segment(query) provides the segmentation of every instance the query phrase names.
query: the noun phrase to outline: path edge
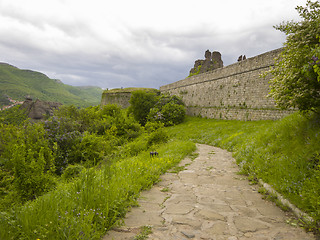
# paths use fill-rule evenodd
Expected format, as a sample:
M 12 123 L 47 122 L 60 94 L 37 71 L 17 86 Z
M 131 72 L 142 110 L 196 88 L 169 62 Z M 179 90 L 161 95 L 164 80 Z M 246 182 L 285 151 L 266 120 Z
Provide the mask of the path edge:
M 261 179 L 259 179 L 258 182 L 260 186 L 264 187 L 269 194 L 271 194 L 275 195 L 282 205 L 287 206 L 294 214 L 297 218 L 302 219 L 305 223 L 310 224 L 310 225 L 315 223 L 315 221 L 311 216 L 306 213 L 302 211 L 294 205 L 288 200 L 286 199 L 279 193 L 275 190 L 274 191 L 273 187 L 266 183 Z

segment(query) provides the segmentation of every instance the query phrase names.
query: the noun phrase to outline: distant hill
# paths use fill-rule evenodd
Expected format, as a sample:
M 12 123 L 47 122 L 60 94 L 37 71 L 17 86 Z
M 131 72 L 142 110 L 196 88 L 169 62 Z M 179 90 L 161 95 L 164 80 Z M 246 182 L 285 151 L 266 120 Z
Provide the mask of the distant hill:
M 39 99 L 44 101 L 59 102 L 63 104 L 72 104 L 81 107 L 86 107 L 92 105 L 96 105 L 100 104 L 102 94 L 103 90 L 98 87 L 77 87 L 64 84 L 59 80 L 51 79 L 44 74 L 39 72 L 28 70 L 23 70 L 5 63 L 0 63 L 0 106 L 7 105 L 8 103 L 7 97 L 20 101 L 24 100 L 27 95 L 35 99 Z

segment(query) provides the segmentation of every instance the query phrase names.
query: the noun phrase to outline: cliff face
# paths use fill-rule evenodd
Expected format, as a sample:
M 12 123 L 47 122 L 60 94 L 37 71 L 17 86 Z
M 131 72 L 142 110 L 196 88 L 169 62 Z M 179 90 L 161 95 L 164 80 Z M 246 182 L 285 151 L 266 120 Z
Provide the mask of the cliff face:
M 160 93 L 160 91 L 156 89 L 150 88 L 126 88 L 122 89 L 119 89 L 105 90 L 102 95 L 101 104 L 101 106 L 109 104 L 116 104 L 122 107 L 122 108 L 126 108 L 130 106 L 129 100 L 130 100 L 132 92 L 139 90 L 143 90 L 144 91 Z
M 205 60 L 196 60 L 194 66 L 190 71 L 190 76 L 203 73 L 217 69 L 223 67 L 223 62 L 221 58 L 221 54 L 219 52 L 215 51 L 211 53 L 208 49 L 205 53 Z

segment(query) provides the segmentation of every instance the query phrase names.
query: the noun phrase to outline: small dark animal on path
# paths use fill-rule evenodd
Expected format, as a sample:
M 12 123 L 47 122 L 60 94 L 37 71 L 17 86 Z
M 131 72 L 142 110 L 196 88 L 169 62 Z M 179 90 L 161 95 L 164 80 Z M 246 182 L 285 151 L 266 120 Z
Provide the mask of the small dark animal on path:
M 150 152 L 150 157 L 157 156 L 158 156 L 158 152 L 154 151 L 155 152 Z

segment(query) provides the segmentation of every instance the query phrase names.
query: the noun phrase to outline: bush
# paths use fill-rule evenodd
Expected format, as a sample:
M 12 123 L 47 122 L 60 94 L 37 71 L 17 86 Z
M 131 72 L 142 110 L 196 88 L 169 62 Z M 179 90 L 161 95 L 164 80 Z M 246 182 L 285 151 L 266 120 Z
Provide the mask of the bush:
M 21 124 L 28 119 L 28 117 L 26 113 L 26 109 L 20 109 L 20 105 L 18 105 L 2 111 L 0 111 L 0 123 L 6 124 L 19 125 Z
M 68 155 L 68 164 L 71 164 L 80 163 L 86 167 L 91 167 L 95 165 L 103 159 L 106 154 L 106 153 L 109 149 L 110 151 L 109 142 L 107 142 L 103 136 L 100 136 L 86 132 L 82 135 L 82 136 L 81 140 L 75 144 L 71 146 L 70 147 L 70 151 Z
M 165 126 L 170 126 L 178 124 L 183 122 L 184 119 L 186 114 L 186 111 L 184 106 L 176 104 L 170 102 L 163 107 L 161 112 L 162 114 Z
M 165 125 L 161 122 L 157 122 L 153 121 L 153 122 L 148 121 L 144 128 L 147 133 L 151 133 L 160 128 L 163 128 L 164 126 Z
M 149 147 L 153 145 L 161 144 L 162 143 L 166 143 L 168 141 L 169 137 L 167 133 L 164 128 L 160 128 L 158 129 L 149 135 L 148 139 L 147 144 Z
M 14 184 L 19 196 L 21 202 L 32 200 L 45 193 L 52 189 L 56 184 L 55 180 L 53 176 L 54 168 L 46 170 L 46 166 L 45 151 L 48 149 L 41 148 L 39 152 L 32 151 L 31 149 L 28 149 L 24 146 L 16 146 L 14 151 L 12 160 L 15 166 L 14 171 Z M 53 162 L 53 157 L 52 155 L 50 161 Z
M 75 165 L 69 165 L 65 170 L 62 175 L 62 178 L 66 180 L 70 180 L 79 176 L 81 172 L 85 169 L 82 165 L 78 165 L 79 164 Z
M 142 136 L 129 143 L 124 146 L 121 152 L 121 155 L 124 157 L 128 157 L 135 156 L 142 152 L 142 151 L 146 151 L 148 148 L 147 140 L 145 136 Z
M 186 113 L 185 107 L 182 101 L 176 96 L 170 96 L 164 95 L 160 97 L 158 101 L 155 105 L 150 111 L 148 117 L 148 121 L 153 121 L 160 122 L 164 124 L 164 126 L 170 126 L 182 123 L 185 117 Z
M 103 106 L 101 110 L 101 114 L 104 115 L 113 117 L 117 117 L 121 116 L 121 107 L 115 104 L 110 104 Z

